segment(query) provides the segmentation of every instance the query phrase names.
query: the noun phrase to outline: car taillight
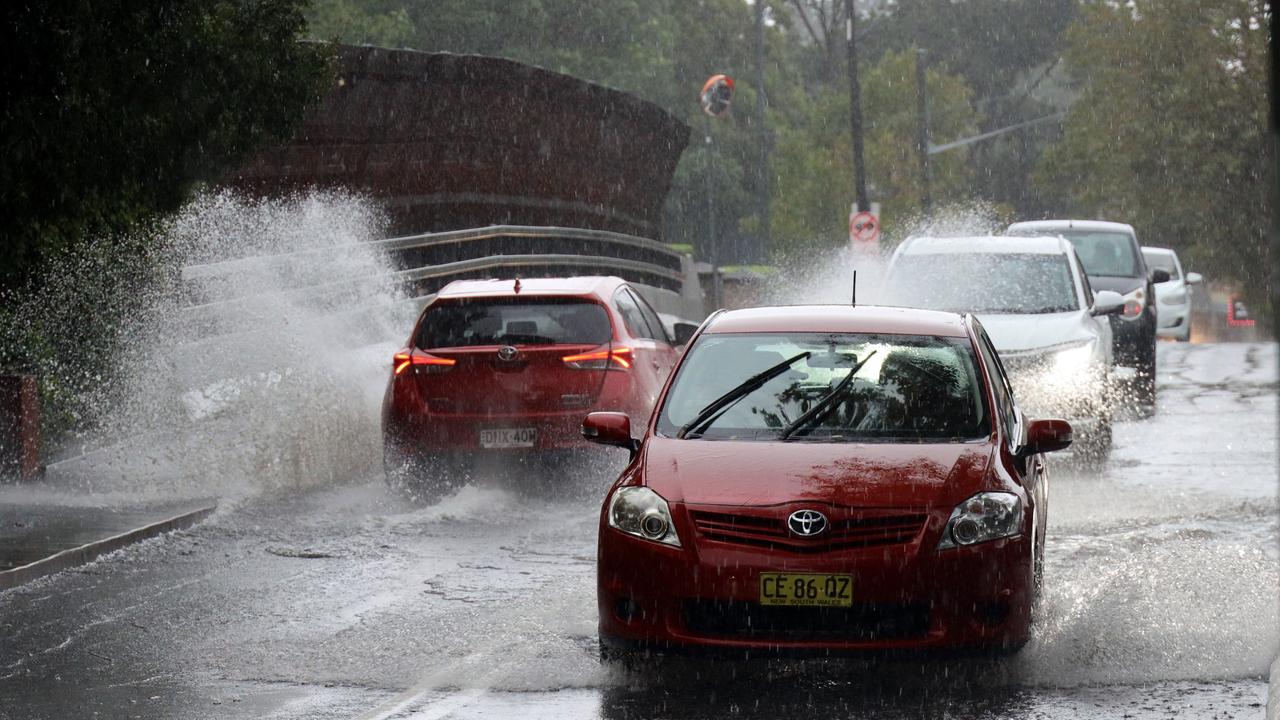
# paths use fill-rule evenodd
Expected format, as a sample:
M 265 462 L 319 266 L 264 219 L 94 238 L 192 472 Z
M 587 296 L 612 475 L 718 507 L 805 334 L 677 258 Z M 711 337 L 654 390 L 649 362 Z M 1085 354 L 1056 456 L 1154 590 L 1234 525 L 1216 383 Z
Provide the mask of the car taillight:
M 596 369 L 629 370 L 632 366 L 632 349 L 624 346 L 615 346 L 583 353 L 566 356 L 562 358 L 566 366 L 573 369 L 591 370 Z
M 458 362 L 454 359 L 438 357 L 417 351 L 396 353 L 393 358 L 393 366 L 394 374 L 398 376 L 404 371 L 411 366 L 423 368 L 430 373 L 440 373 L 449 371 Z

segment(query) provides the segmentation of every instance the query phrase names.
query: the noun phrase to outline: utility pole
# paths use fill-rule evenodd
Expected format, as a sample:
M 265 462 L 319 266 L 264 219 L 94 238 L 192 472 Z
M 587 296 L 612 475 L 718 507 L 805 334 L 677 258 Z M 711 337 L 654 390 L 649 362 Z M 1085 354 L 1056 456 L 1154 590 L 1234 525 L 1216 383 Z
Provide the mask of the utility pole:
M 765 0 L 755 0 L 755 53 L 756 107 L 759 125 L 759 159 L 757 185 L 757 203 L 759 210 L 759 237 L 763 249 L 768 246 L 771 235 L 771 173 L 769 164 L 770 148 L 770 139 L 766 114 L 765 75 L 764 64 L 765 48 Z
M 714 177 L 715 169 L 713 140 L 711 132 L 711 116 L 704 116 L 706 162 L 704 175 L 706 179 L 708 238 L 710 242 L 709 257 L 712 267 L 712 303 L 715 308 L 721 307 L 722 299 L 722 289 L 720 269 L 721 250 L 720 243 L 717 233 L 714 194 Z
M 929 118 L 927 96 L 927 51 L 923 49 L 917 49 L 916 72 L 918 111 L 918 149 L 922 187 L 921 198 L 921 211 L 927 215 L 931 209 L 931 172 L 929 154 Z
M 853 0 L 845 0 L 848 65 L 850 84 L 850 114 L 855 182 L 855 196 L 858 212 L 869 211 L 871 207 L 867 196 L 865 170 L 863 163 L 864 152 L 863 139 L 863 127 L 860 100 L 860 87 L 857 61 L 855 23 L 856 13 Z

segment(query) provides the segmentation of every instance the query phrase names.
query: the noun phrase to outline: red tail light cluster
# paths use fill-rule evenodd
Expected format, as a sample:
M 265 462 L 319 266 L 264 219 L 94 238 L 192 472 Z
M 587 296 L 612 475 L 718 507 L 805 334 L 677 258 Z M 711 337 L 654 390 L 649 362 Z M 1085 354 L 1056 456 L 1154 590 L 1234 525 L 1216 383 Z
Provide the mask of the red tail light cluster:
M 633 361 L 631 348 L 623 346 L 613 346 L 584 353 L 565 356 L 562 359 L 566 366 L 573 369 L 592 370 L 606 369 L 611 370 L 627 370 L 631 369 Z
M 393 366 L 394 374 L 398 375 L 411 366 L 424 368 L 427 372 L 436 373 L 446 372 L 456 365 L 457 360 L 430 355 L 415 349 L 411 351 L 401 351 L 393 356 Z

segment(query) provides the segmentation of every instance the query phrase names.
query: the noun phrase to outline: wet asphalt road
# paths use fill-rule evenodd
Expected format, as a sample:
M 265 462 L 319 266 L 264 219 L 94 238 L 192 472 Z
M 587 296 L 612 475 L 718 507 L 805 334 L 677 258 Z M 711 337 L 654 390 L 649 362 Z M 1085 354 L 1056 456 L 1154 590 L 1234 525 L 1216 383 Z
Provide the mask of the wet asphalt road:
M 432 507 L 418 507 L 388 495 L 378 477 L 336 487 L 225 503 L 215 516 L 196 529 L 147 542 L 92 564 L 0 595 L 0 718 L 562 718 L 842 717 L 847 718 L 1228 718 L 1261 717 L 1266 699 L 1265 673 L 1279 642 L 1280 553 L 1276 548 L 1276 348 L 1272 345 L 1189 346 L 1162 344 L 1159 401 L 1155 416 L 1118 423 L 1114 458 L 1100 474 L 1086 476 L 1056 466 L 1051 487 L 1045 614 L 1029 647 L 1013 659 L 744 661 L 684 659 L 636 673 L 602 667 L 596 659 L 594 576 L 596 516 L 610 470 L 602 467 L 557 486 L 523 489 L 518 478 L 486 478 Z

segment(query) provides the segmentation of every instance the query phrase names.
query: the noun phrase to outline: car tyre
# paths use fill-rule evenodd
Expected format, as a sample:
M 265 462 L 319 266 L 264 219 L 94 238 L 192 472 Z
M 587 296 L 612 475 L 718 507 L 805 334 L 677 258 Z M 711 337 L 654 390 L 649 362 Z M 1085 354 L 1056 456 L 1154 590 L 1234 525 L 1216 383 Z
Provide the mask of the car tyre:
M 1134 381 L 1134 402 L 1143 417 L 1153 414 L 1156 401 L 1156 350 L 1154 337 L 1138 362 L 1137 375 Z
M 442 457 L 429 458 L 405 452 L 390 445 L 384 448 L 384 473 L 387 484 L 398 495 L 416 504 L 433 504 L 466 482 L 465 469 Z
M 1087 470 L 1095 471 L 1101 469 L 1106 463 L 1109 458 L 1113 445 L 1113 430 L 1110 416 L 1102 416 L 1094 428 L 1074 443 L 1074 455 L 1078 465 Z
M 618 668 L 628 672 L 637 671 L 644 664 L 654 662 L 655 657 L 647 651 L 613 645 L 602 639 L 598 641 L 599 658 L 602 665 Z

